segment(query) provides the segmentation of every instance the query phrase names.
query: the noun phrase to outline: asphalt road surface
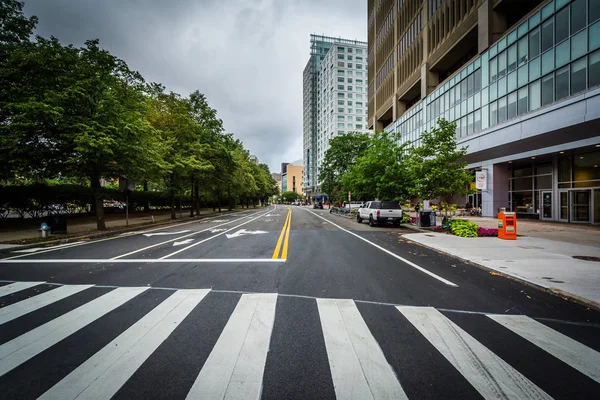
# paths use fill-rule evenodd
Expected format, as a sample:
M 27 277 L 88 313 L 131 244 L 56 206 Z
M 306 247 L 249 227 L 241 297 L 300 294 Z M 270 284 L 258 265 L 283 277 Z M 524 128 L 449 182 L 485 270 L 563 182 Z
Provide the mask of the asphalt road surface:
M 531 399 L 555 398 L 582 399 L 600 398 L 600 313 L 572 302 L 404 240 L 404 228 L 372 227 L 319 210 L 296 207 L 278 206 L 229 214 L 110 238 L 86 241 L 60 246 L 4 252 L 0 256 L 0 398 L 5 399 L 325 399 L 438 399 L 442 398 Z

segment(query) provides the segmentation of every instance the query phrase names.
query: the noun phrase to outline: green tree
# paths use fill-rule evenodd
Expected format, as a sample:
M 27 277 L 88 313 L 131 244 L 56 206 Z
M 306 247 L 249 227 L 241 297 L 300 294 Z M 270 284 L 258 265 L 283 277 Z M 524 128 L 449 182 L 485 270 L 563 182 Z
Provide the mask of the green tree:
M 467 147 L 457 148 L 455 136 L 456 124 L 443 119 L 438 119 L 436 127 L 430 132 L 425 131 L 420 137 L 421 145 L 411 149 L 408 158 L 408 168 L 411 178 L 414 196 L 423 199 L 440 199 L 450 203 L 452 195 L 463 195 L 469 193 L 469 186 L 472 179 L 471 173 L 465 169 L 467 164 L 461 161 L 467 151 Z
M 369 139 L 368 147 L 362 155 L 358 157 L 347 173 L 343 175 L 342 180 L 343 186 L 353 191 L 353 198 L 365 200 L 375 199 L 404 201 L 408 198 L 411 184 L 406 163 L 406 147 L 399 144 L 399 135 L 380 132 L 375 134 Z
M 369 135 L 356 132 L 334 137 L 329 143 L 329 148 L 326 152 L 319 176 L 319 180 L 323 189 L 329 196 L 330 200 L 339 199 L 345 197 L 341 194 L 348 188 L 342 188 L 342 177 L 355 162 L 357 158 L 363 155 L 369 144 Z
M 281 197 L 284 202 L 290 203 L 295 201 L 299 199 L 300 196 L 296 192 L 292 191 L 287 191 L 282 193 Z

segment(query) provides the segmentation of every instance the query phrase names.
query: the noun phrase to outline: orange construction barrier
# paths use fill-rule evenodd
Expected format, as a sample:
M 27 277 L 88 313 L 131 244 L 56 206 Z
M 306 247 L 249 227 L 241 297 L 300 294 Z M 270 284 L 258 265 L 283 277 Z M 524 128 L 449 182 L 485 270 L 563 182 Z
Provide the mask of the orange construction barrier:
M 517 223 L 516 214 L 513 212 L 500 212 L 498 215 L 498 238 L 506 240 L 516 240 L 517 236 Z

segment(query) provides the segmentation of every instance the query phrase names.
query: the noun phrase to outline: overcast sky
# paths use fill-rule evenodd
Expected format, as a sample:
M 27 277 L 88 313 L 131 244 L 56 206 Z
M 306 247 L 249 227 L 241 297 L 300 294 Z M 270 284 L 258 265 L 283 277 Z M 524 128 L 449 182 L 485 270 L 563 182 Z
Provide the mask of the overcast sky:
M 291 162 L 302 158 L 302 72 L 309 58 L 311 33 L 366 41 L 366 0 L 25 0 L 25 14 L 39 17 L 37 33 L 44 37 L 55 36 L 65 44 L 80 46 L 88 39 L 99 38 L 101 46 L 128 63 L 131 68 L 140 71 L 148 82 L 160 82 L 168 89 L 186 96 L 197 89 L 206 95 L 211 107 L 216 109 L 227 130 L 242 140 L 251 153 L 270 166 L 272 172 L 279 172 L 281 162 Z

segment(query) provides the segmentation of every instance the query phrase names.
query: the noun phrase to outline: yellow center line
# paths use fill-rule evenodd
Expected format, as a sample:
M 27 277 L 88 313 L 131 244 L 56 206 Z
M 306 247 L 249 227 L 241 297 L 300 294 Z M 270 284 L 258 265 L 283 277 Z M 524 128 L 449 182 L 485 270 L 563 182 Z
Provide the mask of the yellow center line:
M 290 208 L 289 210 L 289 220 L 287 226 L 285 238 L 283 244 L 281 259 L 287 259 L 288 247 L 290 233 L 291 223 L 292 210 Z
M 279 254 L 281 249 L 281 247 L 286 230 L 287 227 L 291 216 L 291 209 L 288 209 L 288 214 L 287 214 L 285 222 L 280 235 L 275 249 L 272 256 L 272 259 L 276 259 L 279 258 Z

